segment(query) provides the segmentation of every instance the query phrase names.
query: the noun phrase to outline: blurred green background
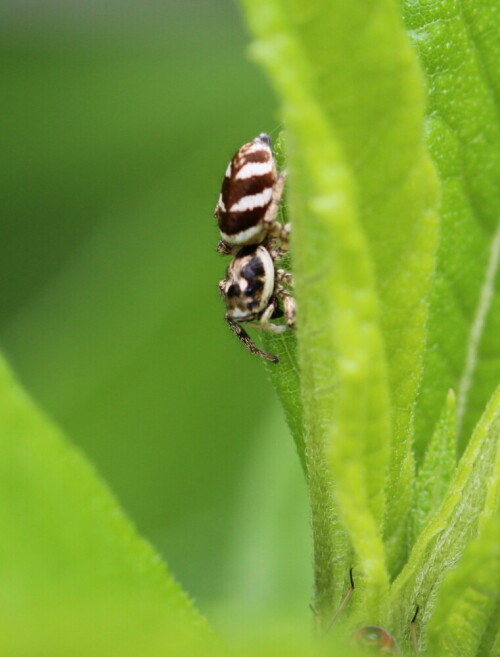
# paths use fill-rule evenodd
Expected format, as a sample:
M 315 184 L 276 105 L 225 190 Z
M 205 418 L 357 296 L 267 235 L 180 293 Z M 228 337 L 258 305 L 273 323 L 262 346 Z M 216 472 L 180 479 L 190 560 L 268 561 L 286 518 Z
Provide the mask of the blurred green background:
M 306 615 L 311 583 L 306 491 L 293 445 L 262 364 L 245 352 L 224 326 L 216 285 L 228 263 L 214 252 L 217 238 L 213 209 L 228 159 L 239 146 L 263 130 L 276 134 L 279 124 L 275 101 L 261 72 L 246 56 L 248 40 L 237 6 L 228 0 L 136 2 L 44 2 L 4 2 L 0 5 L 2 106 L 0 280 L 0 343 L 20 379 L 38 401 L 97 466 L 137 526 L 165 558 L 176 577 L 214 623 L 224 625 L 231 618 L 295 613 Z

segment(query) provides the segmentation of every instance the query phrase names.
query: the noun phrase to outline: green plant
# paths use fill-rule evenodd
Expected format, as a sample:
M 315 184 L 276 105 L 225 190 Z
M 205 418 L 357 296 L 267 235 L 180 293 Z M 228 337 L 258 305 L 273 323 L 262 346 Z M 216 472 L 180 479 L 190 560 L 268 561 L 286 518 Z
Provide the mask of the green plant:
M 417 604 L 420 608 L 421 640 L 425 644 L 427 622 L 432 626 L 429 649 L 454 654 L 451 636 L 464 634 L 468 615 L 446 619 L 442 635 L 436 630 L 433 607 L 449 608 L 458 590 L 447 600 L 439 598 L 440 582 L 477 532 L 498 538 L 498 520 L 483 528 L 481 517 L 497 515 L 499 407 L 498 366 L 490 349 L 498 330 L 498 298 L 495 294 L 500 246 L 498 222 L 498 124 L 495 101 L 494 45 L 487 27 L 490 9 L 477 3 L 405 3 L 401 9 L 424 73 L 406 35 L 397 6 L 392 2 L 282 4 L 250 0 L 244 3 L 257 40 L 252 50 L 269 72 L 281 98 L 288 136 L 287 150 L 290 173 L 289 209 L 295 237 L 294 263 L 299 311 L 298 356 L 290 337 L 279 353 L 289 371 L 270 371 L 283 399 L 305 467 L 310 490 L 315 554 L 315 605 L 323 619 L 330 617 L 345 591 L 349 565 L 356 564 L 363 588 L 352 611 L 353 622 L 374 622 L 391 627 L 400 636 L 408 635 L 408 623 Z M 499 587 L 487 599 L 482 627 L 470 629 L 470 654 L 490 654 L 495 633 L 485 620 L 493 616 Z M 484 539 L 494 563 L 498 561 L 494 540 Z M 273 339 L 272 349 L 280 351 L 279 340 Z M 478 415 L 492 396 L 481 420 Z M 303 401 L 299 413 L 295 399 Z
M 315 581 L 314 604 L 320 626 L 326 626 L 347 590 L 349 569 L 353 566 L 357 591 L 321 646 L 264 641 L 257 654 L 309 654 L 309 650 L 345 655 L 348 648 L 333 646 L 359 625 L 377 623 L 391 630 L 405 650 L 411 651 L 409 624 L 418 604 L 419 641 L 425 654 L 487 657 L 499 654 L 499 613 L 500 399 L 497 337 L 500 331 L 498 283 L 500 138 L 497 107 L 500 53 L 492 26 L 496 11 L 486 2 L 402 2 L 401 9 L 391 0 L 332 3 L 322 0 L 242 0 L 255 40 L 252 53 L 267 69 L 281 102 L 287 137 L 278 144 L 278 156 L 289 168 L 287 210 L 293 225 L 293 260 L 299 310 L 297 336 L 267 337 L 269 350 L 280 355 L 281 366 L 267 366 L 286 412 L 308 484 L 311 504 Z M 4 654 L 78 654 L 184 654 L 220 654 L 225 652 L 150 548 L 138 537 L 93 472 L 26 397 L 2 365 L 0 397 L 2 458 L 2 528 L 2 592 L 12 612 L 1 619 Z M 34 555 L 31 540 L 35 530 L 40 541 Z M 30 619 L 30 632 L 23 631 L 25 618 Z M 63 622 L 69 629 L 61 636 L 58 630 Z

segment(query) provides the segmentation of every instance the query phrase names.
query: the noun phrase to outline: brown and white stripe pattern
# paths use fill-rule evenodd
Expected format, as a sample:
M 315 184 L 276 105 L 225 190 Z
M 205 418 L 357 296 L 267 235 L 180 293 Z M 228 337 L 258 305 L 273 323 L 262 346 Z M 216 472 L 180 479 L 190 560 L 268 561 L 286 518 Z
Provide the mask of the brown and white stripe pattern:
M 222 238 L 227 244 L 236 245 L 258 244 L 265 238 L 266 228 L 264 221 L 266 213 L 272 202 L 274 186 L 277 179 L 277 173 L 269 136 L 263 132 L 252 141 L 243 145 L 233 157 L 227 168 L 215 212 Z

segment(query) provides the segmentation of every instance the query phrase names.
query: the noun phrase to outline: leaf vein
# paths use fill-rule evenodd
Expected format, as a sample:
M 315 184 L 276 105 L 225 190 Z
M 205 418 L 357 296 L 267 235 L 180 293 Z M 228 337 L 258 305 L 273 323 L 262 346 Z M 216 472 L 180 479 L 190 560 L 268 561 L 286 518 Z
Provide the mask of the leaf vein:
M 457 404 L 457 434 L 459 434 L 466 410 L 468 396 L 471 386 L 477 362 L 477 353 L 487 315 L 491 305 L 495 289 L 495 278 L 500 262 L 500 223 L 491 246 L 490 257 L 487 264 L 484 281 L 481 287 L 479 298 L 467 343 L 466 356 L 464 369 L 458 385 Z

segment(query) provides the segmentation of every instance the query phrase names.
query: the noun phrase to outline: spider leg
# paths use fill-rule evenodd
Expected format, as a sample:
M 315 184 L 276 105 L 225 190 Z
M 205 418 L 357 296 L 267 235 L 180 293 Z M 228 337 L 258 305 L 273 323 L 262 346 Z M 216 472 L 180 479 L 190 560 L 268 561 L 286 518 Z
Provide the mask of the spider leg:
M 264 217 L 263 222 L 268 225 L 268 231 L 266 241 L 270 245 L 270 250 L 273 254 L 273 260 L 280 260 L 289 249 L 289 239 L 291 228 L 290 222 L 284 225 L 276 219 L 283 194 L 287 174 L 285 169 L 278 176 L 273 188 L 273 192 L 270 204 Z
M 275 268 L 275 277 L 278 282 L 283 283 L 291 287 L 294 287 L 294 282 L 293 275 L 285 270 L 281 268 Z
M 268 233 L 268 240 L 272 246 L 271 246 L 270 251 L 274 252 L 276 255 L 275 259 L 280 261 L 289 250 L 289 245 L 291 229 L 291 223 L 283 224 L 276 220 L 274 220 L 270 223 L 270 227 Z
M 279 174 L 273 187 L 273 191 L 270 205 L 269 206 L 264 217 L 264 222 L 271 224 L 275 222 L 279 207 L 280 202 L 283 195 L 286 178 L 286 169 Z
M 223 240 L 220 240 L 217 245 L 216 249 L 217 253 L 221 254 L 222 255 L 229 255 L 233 254 L 234 250 L 234 247 L 232 247 Z
M 225 287 L 226 281 L 227 280 L 223 279 L 218 282 L 218 286 L 219 294 L 224 301 L 225 298 Z
M 284 260 L 289 251 L 289 245 L 288 240 L 289 232 L 287 229 L 284 233 L 280 232 L 281 237 L 275 238 L 272 237 L 265 242 L 265 245 L 274 263 Z M 283 229 L 284 230 L 288 228 L 290 224 L 283 225 L 276 222 L 279 230 Z
M 277 356 L 270 354 L 258 348 L 240 324 L 236 322 L 226 314 L 226 321 L 230 329 L 243 344 L 247 350 L 253 354 L 275 363 L 280 362 Z
M 275 311 L 277 307 L 277 302 L 276 298 L 273 298 L 268 305 L 261 314 L 259 319 L 259 323 L 256 327 L 275 333 L 283 333 L 286 329 L 286 325 L 278 325 L 271 322 L 271 318 Z
M 294 298 L 289 291 L 285 289 L 279 282 L 276 286 L 275 294 L 282 299 L 283 303 L 284 312 L 286 323 L 289 328 L 295 328 L 296 303 Z

